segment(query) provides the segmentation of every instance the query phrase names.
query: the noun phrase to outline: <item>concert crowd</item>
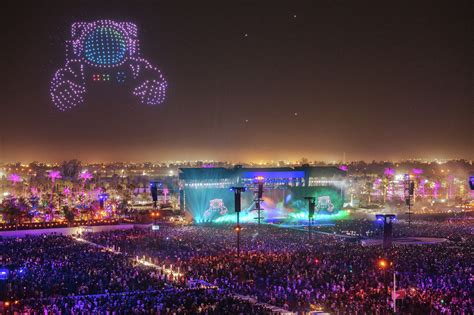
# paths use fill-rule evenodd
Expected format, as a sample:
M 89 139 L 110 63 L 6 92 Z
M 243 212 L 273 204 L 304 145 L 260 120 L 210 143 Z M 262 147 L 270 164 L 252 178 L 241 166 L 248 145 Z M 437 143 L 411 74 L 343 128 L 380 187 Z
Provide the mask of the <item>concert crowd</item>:
M 396 222 L 394 229 L 397 235 L 407 233 L 412 236 L 443 237 L 446 241 L 429 245 L 396 245 L 386 252 L 379 246 L 364 246 L 353 239 L 320 233 L 316 226 L 310 235 L 307 230 L 290 229 L 267 225 L 245 225 L 241 232 L 241 250 L 239 258 L 236 251 L 236 233 L 231 226 L 161 226 L 159 231 L 152 231 L 147 227 L 85 234 L 84 238 L 91 242 L 116 249 L 117 253 L 63 236 L 44 236 L 0 241 L 1 264 L 12 270 L 4 286 L 2 298 L 11 301 L 10 308 L 33 314 L 53 313 L 134 314 L 266 314 L 271 312 L 266 307 L 237 298 L 236 294 L 253 298 L 257 301 L 295 312 L 299 311 L 322 310 L 335 314 L 374 314 L 391 313 L 393 307 L 390 294 L 393 287 L 393 273 L 396 272 L 396 289 L 404 291 L 403 297 L 398 300 L 396 309 L 403 314 L 470 314 L 474 313 L 473 265 L 474 240 L 472 226 L 468 220 L 438 222 L 414 221 L 409 228 L 405 222 Z M 353 220 L 320 229 L 325 232 L 359 231 L 358 236 L 378 234 L 379 227 L 366 220 Z M 181 276 L 173 278 L 155 268 L 139 265 L 134 261 L 137 256 L 180 272 Z M 207 288 L 189 288 L 189 284 L 197 281 L 208 284 Z M 382 259 L 388 262 L 386 268 L 381 268 L 378 262 Z

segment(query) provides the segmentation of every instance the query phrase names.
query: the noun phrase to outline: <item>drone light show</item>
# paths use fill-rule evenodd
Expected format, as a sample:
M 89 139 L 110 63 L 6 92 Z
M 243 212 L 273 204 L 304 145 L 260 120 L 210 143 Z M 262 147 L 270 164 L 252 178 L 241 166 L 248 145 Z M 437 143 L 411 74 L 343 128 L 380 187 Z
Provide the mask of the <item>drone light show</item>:
M 51 100 L 59 110 L 64 111 L 77 107 L 85 101 L 88 84 L 113 83 L 123 85 L 130 81 L 134 86 L 131 92 L 142 104 L 155 105 L 163 103 L 166 94 L 167 82 L 161 72 L 147 60 L 140 55 L 137 26 L 133 23 L 108 20 L 99 20 L 94 22 L 83 22 L 73 23 L 71 29 L 71 39 L 67 41 L 66 58 L 65 66 L 56 71 L 51 82 L 50 89 Z

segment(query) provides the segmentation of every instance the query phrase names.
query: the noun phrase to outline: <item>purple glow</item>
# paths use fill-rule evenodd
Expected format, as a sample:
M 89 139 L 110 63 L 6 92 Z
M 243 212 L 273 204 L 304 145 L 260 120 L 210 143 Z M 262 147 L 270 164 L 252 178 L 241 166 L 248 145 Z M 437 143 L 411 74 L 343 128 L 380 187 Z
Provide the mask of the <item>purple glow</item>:
M 51 180 L 53 184 L 57 179 L 61 179 L 62 177 L 60 173 L 60 171 L 55 170 L 51 170 L 48 175 L 48 176 Z
M 348 171 L 348 166 L 346 165 L 342 165 L 338 167 L 340 168 L 339 169 L 343 171 Z
M 69 187 L 65 187 L 63 191 L 64 194 L 68 196 L 71 192 L 70 188 Z
M 90 172 L 86 171 L 84 171 L 80 173 L 79 178 L 85 182 L 88 180 L 90 180 L 94 177 L 93 176 Z
M 423 174 L 423 170 L 421 169 L 413 168 L 412 170 L 413 174 L 418 175 L 416 176 Z
M 83 22 L 73 23 L 71 29 L 71 39 L 67 41 L 66 60 L 64 67 L 59 69 L 53 76 L 50 87 L 51 100 L 59 110 L 64 111 L 71 109 L 83 103 L 85 99 L 86 85 L 115 80 L 118 83 L 124 83 L 127 78 L 137 83 L 132 92 L 143 104 L 156 105 L 164 101 L 167 87 L 167 83 L 160 71 L 145 59 L 140 56 L 139 42 L 137 36 L 137 26 L 133 23 L 108 20 L 100 20 L 92 22 Z
M 14 184 L 15 184 L 21 181 L 22 180 L 20 176 L 17 174 L 11 174 L 8 176 L 8 180 L 12 182 Z
M 391 168 L 385 168 L 384 173 L 385 176 L 389 177 L 393 177 L 395 174 L 395 169 Z
M 434 198 L 438 198 L 438 191 L 441 186 L 439 181 L 435 181 L 437 182 L 434 182 L 433 195 Z

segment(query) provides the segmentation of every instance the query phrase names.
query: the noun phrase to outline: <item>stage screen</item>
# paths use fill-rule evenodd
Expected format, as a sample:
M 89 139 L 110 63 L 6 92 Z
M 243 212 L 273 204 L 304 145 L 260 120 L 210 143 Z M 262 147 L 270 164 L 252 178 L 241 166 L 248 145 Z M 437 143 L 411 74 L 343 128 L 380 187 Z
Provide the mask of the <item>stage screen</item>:
M 321 218 L 328 219 L 341 217 L 345 212 L 341 211 L 344 201 L 343 194 L 339 188 L 331 186 L 317 186 L 313 187 L 280 187 L 273 189 L 265 187 L 261 206 L 264 211 L 262 213 L 265 221 L 270 221 L 291 222 L 308 220 L 308 201 L 303 198 L 307 197 L 315 197 L 316 205 L 316 220 Z M 230 189 L 222 188 L 185 188 L 186 208 L 197 223 L 204 222 L 227 223 L 235 222 L 236 218 L 234 207 L 234 193 Z M 256 222 L 256 213 L 254 200 L 254 195 L 252 191 L 247 191 L 242 194 L 242 203 L 241 222 Z
M 186 209 L 197 223 L 208 222 L 213 222 L 220 218 L 231 215 L 235 216 L 234 199 L 234 192 L 228 188 L 185 188 L 185 197 Z M 253 206 L 253 196 L 252 192 L 244 192 L 242 195 L 242 200 L 241 207 L 242 213 L 247 213 Z

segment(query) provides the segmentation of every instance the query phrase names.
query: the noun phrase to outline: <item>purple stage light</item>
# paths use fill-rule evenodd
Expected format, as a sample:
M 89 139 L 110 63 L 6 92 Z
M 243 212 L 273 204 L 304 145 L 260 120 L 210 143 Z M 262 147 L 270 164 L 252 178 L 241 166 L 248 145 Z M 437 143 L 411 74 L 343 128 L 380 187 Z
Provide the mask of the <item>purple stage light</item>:
M 384 173 L 385 176 L 389 177 L 393 177 L 395 174 L 395 170 L 392 168 L 385 168 Z
M 139 42 L 137 38 L 137 28 L 135 24 L 126 22 L 118 22 L 110 20 L 100 20 L 93 22 L 85 22 L 73 23 L 72 28 L 71 40 L 67 41 L 66 65 L 55 73 L 51 82 L 50 91 L 52 101 L 59 110 L 65 111 L 84 103 L 87 83 L 106 82 L 112 81 L 122 84 L 128 80 L 137 81 L 137 85 L 133 88 L 132 92 L 143 104 L 154 105 L 162 103 L 166 96 L 167 83 L 160 71 L 145 59 L 140 56 Z
M 8 176 L 8 180 L 14 184 L 15 184 L 21 181 L 21 177 L 17 174 L 11 174 Z
M 51 170 L 48 175 L 48 176 L 51 180 L 53 184 L 57 179 L 61 179 L 62 177 L 60 173 L 60 171 L 55 170 Z
M 422 174 L 423 174 L 423 170 L 421 169 L 413 168 L 412 170 L 413 174 L 417 175 L 418 176 Z
M 86 171 L 84 171 L 80 173 L 79 178 L 84 181 L 84 182 L 93 178 L 93 176 L 90 172 Z

